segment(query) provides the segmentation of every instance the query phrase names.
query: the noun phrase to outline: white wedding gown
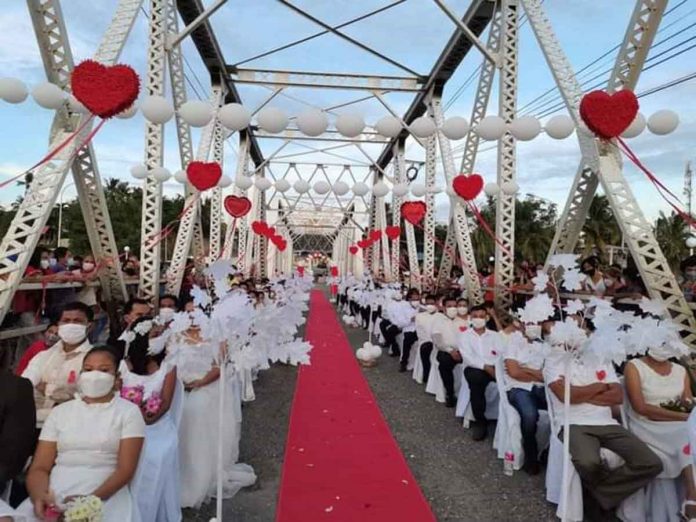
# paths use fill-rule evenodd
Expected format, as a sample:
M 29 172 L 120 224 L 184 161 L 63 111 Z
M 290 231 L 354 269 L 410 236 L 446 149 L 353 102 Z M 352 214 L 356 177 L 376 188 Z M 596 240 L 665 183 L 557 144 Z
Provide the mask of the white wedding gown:
M 169 409 L 156 423 L 146 426 L 145 440 L 136 474 L 131 483 L 131 491 L 143 522 L 180 522 L 182 517 L 180 503 L 178 441 L 178 428 L 183 406 L 183 386 L 177 381 L 176 389 Z M 144 401 L 154 393 L 161 393 L 167 374 L 175 368 L 164 361 L 156 372 L 150 375 L 141 375 L 131 372 L 123 361 L 119 370 L 125 387 L 144 386 Z
M 179 447 L 181 506 L 197 508 L 216 495 L 218 460 L 218 414 L 220 382 L 216 381 L 203 387 L 184 393 L 183 412 L 179 430 Z M 240 381 L 236 374 L 227 376 L 223 384 L 224 392 L 224 414 L 222 455 L 223 473 L 223 498 L 231 498 L 242 488 L 253 484 L 256 479 L 252 467 L 237 463 L 241 430 L 241 398 Z M 205 341 L 193 345 L 180 337 L 174 339 L 168 347 L 165 362 L 176 365 L 179 378 L 185 383 L 203 378 L 215 364 L 218 348 Z

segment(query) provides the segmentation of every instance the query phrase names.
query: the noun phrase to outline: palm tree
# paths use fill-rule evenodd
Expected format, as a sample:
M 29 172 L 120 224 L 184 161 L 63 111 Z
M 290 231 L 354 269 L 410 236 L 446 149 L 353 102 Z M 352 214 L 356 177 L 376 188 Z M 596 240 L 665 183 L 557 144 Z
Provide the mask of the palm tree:
M 688 256 L 688 249 L 686 246 L 686 240 L 689 235 L 688 227 L 680 216 L 673 212 L 668 216 L 661 211 L 654 225 L 654 233 L 657 241 L 672 270 L 676 271 L 681 260 Z
M 582 228 L 582 232 L 584 243 L 582 254 L 586 256 L 595 251 L 602 257 L 606 252 L 606 247 L 619 244 L 621 240 L 621 231 L 615 219 L 607 198 L 603 195 L 595 195 L 590 205 L 585 223 Z

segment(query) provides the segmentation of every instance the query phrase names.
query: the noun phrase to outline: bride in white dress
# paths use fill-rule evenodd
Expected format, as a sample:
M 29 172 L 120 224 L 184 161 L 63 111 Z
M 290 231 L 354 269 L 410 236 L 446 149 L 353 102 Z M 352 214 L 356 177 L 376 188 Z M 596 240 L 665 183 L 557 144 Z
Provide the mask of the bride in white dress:
M 139 514 L 132 499 L 128 485 L 134 476 L 143 443 L 145 424 L 138 407 L 119 397 L 116 388 L 117 358 L 108 348 L 94 348 L 85 356 L 78 382 L 79 397 L 55 407 L 48 416 L 42 430 L 37 449 L 27 476 L 27 486 L 30 496 L 17 510 L 19 519 L 32 522 L 44 519 L 44 514 L 48 506 L 64 504 L 75 496 L 93 495 L 103 500 L 103 522 L 140 522 Z
M 216 495 L 218 459 L 218 424 L 219 384 L 220 369 L 217 362 L 221 348 L 202 338 L 199 326 L 192 324 L 188 329 L 172 338 L 167 347 L 166 363 L 176 366 L 179 377 L 184 384 L 183 412 L 179 430 L 179 442 L 181 506 L 197 508 Z M 238 490 L 255 482 L 256 478 L 251 467 L 237 463 L 241 430 L 241 412 L 239 380 L 235 375 L 230 375 L 224 383 L 226 409 L 224 415 L 222 455 L 223 479 L 223 498 L 234 496 Z
M 141 324 L 150 332 L 137 333 L 128 346 L 126 359 L 121 362 L 122 396 L 133 395 L 135 400 L 145 405 L 143 414 L 146 425 L 144 445 L 136 474 L 130 485 L 143 522 L 179 522 L 181 518 L 179 480 L 178 429 L 183 403 L 183 388 L 177 377 L 176 367 L 162 361 L 164 354 L 149 355 L 149 336 L 156 331 L 147 327 L 152 318 L 142 317 L 133 324 L 133 331 L 138 332 Z

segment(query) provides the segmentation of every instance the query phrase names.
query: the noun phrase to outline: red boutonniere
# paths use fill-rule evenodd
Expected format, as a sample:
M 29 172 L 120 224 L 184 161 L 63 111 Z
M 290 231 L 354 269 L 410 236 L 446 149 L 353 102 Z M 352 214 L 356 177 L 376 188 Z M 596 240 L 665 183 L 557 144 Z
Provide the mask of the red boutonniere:
M 596 375 L 599 381 L 603 381 L 606 377 L 606 371 L 604 370 L 598 370 L 596 373 Z
M 75 384 L 76 380 L 77 380 L 76 376 L 76 372 L 74 370 L 70 372 L 68 378 L 68 384 Z
M 691 453 L 690 444 L 686 444 L 682 449 L 682 452 L 686 455 L 690 455 Z
M 460 332 L 465 332 L 467 329 L 467 327 L 465 326 L 460 326 L 459 328 Z

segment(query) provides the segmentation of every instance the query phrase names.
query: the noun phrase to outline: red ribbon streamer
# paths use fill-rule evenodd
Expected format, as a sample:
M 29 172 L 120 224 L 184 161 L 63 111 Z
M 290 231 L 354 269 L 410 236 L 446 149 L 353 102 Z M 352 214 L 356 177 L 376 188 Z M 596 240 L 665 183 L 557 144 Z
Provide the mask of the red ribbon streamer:
M 467 201 L 467 206 L 476 217 L 478 221 L 484 230 L 501 248 L 509 257 L 513 257 L 512 254 L 502 241 L 498 238 L 494 232 L 488 224 L 476 206 L 473 202 Z

